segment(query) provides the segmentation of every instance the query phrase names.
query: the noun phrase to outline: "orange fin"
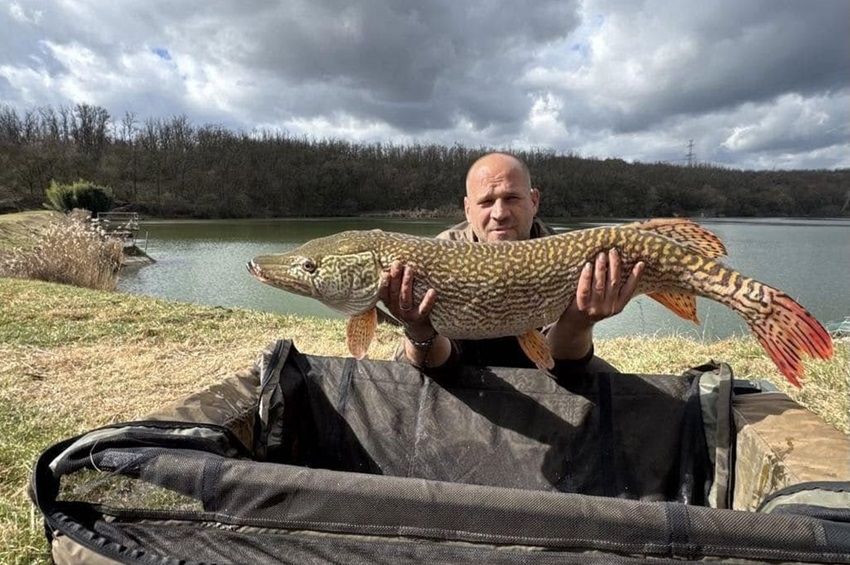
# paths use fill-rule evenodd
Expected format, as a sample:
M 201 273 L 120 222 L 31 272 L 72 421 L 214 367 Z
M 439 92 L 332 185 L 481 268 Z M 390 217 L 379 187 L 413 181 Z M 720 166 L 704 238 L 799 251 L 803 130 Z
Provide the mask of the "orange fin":
M 717 258 L 725 256 L 727 252 L 721 240 L 712 232 L 689 219 L 677 218 L 657 218 L 646 221 L 627 224 L 623 227 L 632 227 L 642 230 L 655 232 L 668 238 L 693 251 L 710 258 Z
M 699 325 L 696 309 L 696 298 L 694 295 L 670 292 L 651 292 L 646 295 L 655 300 L 682 318 L 693 322 Z
M 517 338 L 522 349 L 530 360 L 534 362 L 538 369 L 545 370 L 550 370 L 554 368 L 554 361 L 551 355 L 550 349 L 545 337 L 538 329 L 532 329 L 517 337 Z
M 375 334 L 377 325 L 377 309 L 373 307 L 369 310 L 363 313 L 350 317 L 347 324 L 346 333 L 346 340 L 349 351 L 356 359 L 363 359 L 366 355 L 370 344 Z
M 780 371 L 793 386 L 801 387 L 800 379 L 803 373 L 801 358 L 804 355 L 822 359 L 829 359 L 833 353 L 833 344 L 830 335 L 820 323 L 803 307 L 783 292 L 767 287 L 766 292 L 771 312 L 765 317 L 749 322 L 750 327 Z

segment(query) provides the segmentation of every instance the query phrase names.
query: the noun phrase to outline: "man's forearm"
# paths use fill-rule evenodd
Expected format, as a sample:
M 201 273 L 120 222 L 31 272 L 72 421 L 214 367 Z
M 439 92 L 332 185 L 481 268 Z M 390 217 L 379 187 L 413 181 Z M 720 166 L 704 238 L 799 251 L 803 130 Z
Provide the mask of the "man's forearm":
M 547 338 L 553 358 L 561 360 L 578 360 L 583 358 L 588 355 L 593 345 L 593 325 L 588 326 L 572 327 L 559 320 L 547 333 Z
M 404 349 L 405 355 L 410 363 L 418 367 L 425 368 L 436 368 L 445 364 L 451 355 L 452 347 L 450 340 L 442 335 L 436 334 L 432 343 L 429 347 L 423 348 L 414 346 L 410 339 L 404 337 Z

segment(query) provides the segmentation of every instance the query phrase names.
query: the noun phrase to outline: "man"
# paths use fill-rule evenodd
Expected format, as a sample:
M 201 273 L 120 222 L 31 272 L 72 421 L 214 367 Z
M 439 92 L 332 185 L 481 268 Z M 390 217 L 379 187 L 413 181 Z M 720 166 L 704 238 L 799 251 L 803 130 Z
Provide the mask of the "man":
M 464 199 L 465 222 L 440 234 L 438 238 L 480 242 L 513 241 L 552 235 L 552 231 L 536 218 L 540 196 L 539 191 L 532 187 L 528 168 L 520 159 L 506 153 L 491 153 L 480 158 L 471 166 L 466 179 L 466 195 Z M 610 365 L 593 355 L 592 329 L 595 323 L 622 311 L 633 295 L 644 267 L 643 263 L 637 263 L 625 281 L 621 283 L 621 263 L 616 250 L 600 254 L 593 263 L 588 262 L 582 270 L 575 298 L 556 323 L 546 328 L 545 334 L 557 367 L 578 368 L 588 371 L 617 371 Z M 394 262 L 381 288 L 380 297 L 389 310 L 405 327 L 402 358 L 419 367 L 441 368 L 450 361 L 486 365 L 533 366 L 523 353 L 514 337 L 493 340 L 467 341 L 452 341 L 436 333 L 430 321 L 430 313 L 437 298 L 434 289 L 429 289 L 419 304 L 413 304 L 413 270 L 409 267 Z

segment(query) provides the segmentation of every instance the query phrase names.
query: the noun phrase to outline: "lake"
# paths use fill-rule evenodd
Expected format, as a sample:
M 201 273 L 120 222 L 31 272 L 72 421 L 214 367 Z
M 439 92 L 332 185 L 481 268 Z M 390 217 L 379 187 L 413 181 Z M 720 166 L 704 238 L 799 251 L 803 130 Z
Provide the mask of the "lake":
M 203 304 L 326 317 L 341 317 L 317 301 L 289 294 L 260 283 L 248 274 L 245 265 L 252 256 L 290 249 L 310 239 L 350 229 L 379 229 L 432 236 L 452 224 L 449 220 L 420 220 L 373 218 L 328 219 L 225 220 L 197 221 L 155 221 L 142 223 L 141 235 L 148 234 L 147 251 L 158 263 L 123 273 L 118 284 L 121 291 Z M 729 253 L 724 262 L 744 274 L 781 289 L 799 301 L 823 323 L 836 322 L 850 315 L 850 219 L 701 219 L 699 220 L 723 240 Z M 742 319 L 725 307 L 705 299 L 697 299 L 701 326 L 685 322 L 645 296 L 634 298 L 620 315 L 600 323 L 595 334 L 600 337 L 641 334 L 686 334 L 707 339 L 715 339 L 748 333 Z M 611 221 L 546 219 L 550 225 L 560 231 L 620 223 Z

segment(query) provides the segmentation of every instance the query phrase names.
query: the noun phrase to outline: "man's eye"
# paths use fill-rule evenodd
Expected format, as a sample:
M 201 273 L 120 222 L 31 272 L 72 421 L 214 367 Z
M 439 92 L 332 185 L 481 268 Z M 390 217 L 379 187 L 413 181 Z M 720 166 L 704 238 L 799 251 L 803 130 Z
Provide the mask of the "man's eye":
M 302 269 L 308 273 L 312 273 L 316 271 L 317 268 L 316 263 L 309 259 L 307 259 L 303 261 L 301 265 Z

